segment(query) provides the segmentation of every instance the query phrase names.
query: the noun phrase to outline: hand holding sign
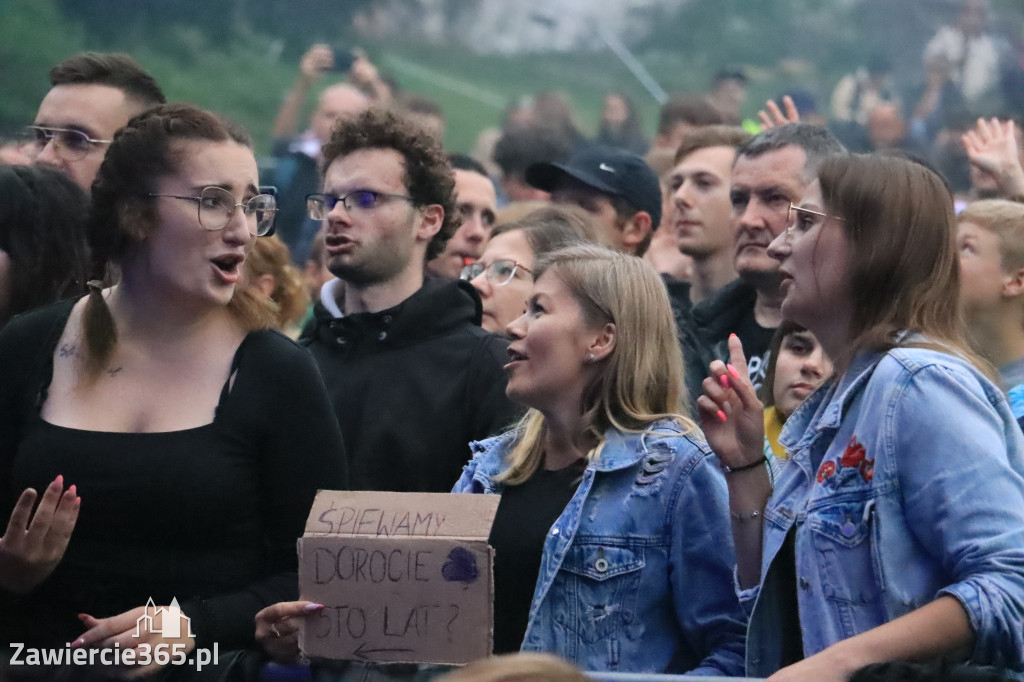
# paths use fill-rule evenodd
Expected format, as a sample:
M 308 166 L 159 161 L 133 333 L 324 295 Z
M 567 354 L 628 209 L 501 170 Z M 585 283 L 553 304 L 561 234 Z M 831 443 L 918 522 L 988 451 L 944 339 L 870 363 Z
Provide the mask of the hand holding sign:
M 349 493 L 321 491 L 314 502 L 303 538 L 299 540 L 301 597 L 325 606 L 314 617 L 300 618 L 298 642 L 302 652 L 310 657 L 408 663 L 464 663 L 490 654 L 493 604 L 491 563 L 494 554 L 486 541 L 499 500 L 498 496 L 401 493 Z M 284 640 L 292 633 L 288 623 L 277 626 Z M 260 641 L 267 646 L 267 627 Z M 270 644 L 284 651 L 284 643 Z
M 263 648 L 274 661 L 281 663 L 293 663 L 299 659 L 298 633 L 303 619 L 323 609 L 324 605 L 306 601 L 276 603 L 261 610 L 255 615 L 256 638 Z

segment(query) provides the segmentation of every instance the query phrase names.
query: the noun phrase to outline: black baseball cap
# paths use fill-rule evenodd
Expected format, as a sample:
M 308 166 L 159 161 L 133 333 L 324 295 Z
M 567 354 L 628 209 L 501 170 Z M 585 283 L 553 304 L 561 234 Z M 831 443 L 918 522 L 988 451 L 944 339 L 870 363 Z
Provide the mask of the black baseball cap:
M 661 219 L 662 198 L 658 176 L 640 156 L 620 149 L 595 144 L 582 150 L 565 163 L 536 162 L 526 168 L 525 181 L 535 188 L 551 192 L 563 178 L 569 177 L 603 193 L 621 197 L 638 210 L 646 211 L 651 217 L 653 228 L 657 228 Z

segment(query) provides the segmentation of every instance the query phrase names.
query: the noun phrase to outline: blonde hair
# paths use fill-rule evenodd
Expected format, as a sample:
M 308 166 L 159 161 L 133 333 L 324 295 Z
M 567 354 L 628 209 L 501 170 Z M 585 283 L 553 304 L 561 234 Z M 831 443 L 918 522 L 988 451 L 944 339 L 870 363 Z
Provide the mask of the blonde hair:
M 1002 268 L 1007 271 L 1024 267 L 1024 204 L 1012 201 L 992 199 L 972 202 L 957 216 L 957 223 L 968 222 L 995 233 L 998 239 Z
M 547 273 L 559 279 L 580 306 L 585 324 L 595 329 L 609 323 L 615 324 L 616 338 L 612 352 L 598 364 L 599 370 L 584 389 L 582 397 L 582 438 L 598 444 L 587 454 L 590 459 L 599 454 L 606 429 L 613 428 L 626 432 L 641 432 L 660 419 L 677 420 L 689 432 L 697 427 L 688 414 L 682 357 L 679 348 L 676 327 L 665 285 L 653 267 L 642 259 L 593 245 L 580 245 L 553 252 L 535 262 L 535 280 Z M 520 422 L 508 469 L 497 480 L 514 486 L 528 480 L 541 465 L 544 418 L 538 410 L 530 409 Z
M 255 286 L 257 278 L 268 274 L 274 278 L 274 287 L 269 297 L 276 308 L 276 327 L 284 329 L 299 322 L 304 316 L 309 302 L 309 296 L 300 273 L 292 264 L 290 252 L 286 244 L 275 235 L 258 238 L 245 260 L 246 275 L 250 280 L 250 286 Z
M 463 668 L 438 678 L 438 682 L 587 682 L 587 676 L 573 665 L 551 654 L 532 652 L 521 652 L 491 657 L 474 662 Z

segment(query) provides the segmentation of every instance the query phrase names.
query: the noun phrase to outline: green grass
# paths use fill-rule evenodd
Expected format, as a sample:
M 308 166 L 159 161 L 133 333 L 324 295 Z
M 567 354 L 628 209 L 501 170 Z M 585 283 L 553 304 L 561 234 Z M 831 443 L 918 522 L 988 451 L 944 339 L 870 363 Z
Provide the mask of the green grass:
M 181 25 L 168 27 L 157 35 L 117 37 L 115 43 L 94 44 L 77 25 L 62 19 L 50 0 L 3 0 L 0 4 L 0 83 L 4 96 L 0 101 L 0 131 L 15 129 L 30 121 L 48 86 L 46 72 L 52 64 L 80 49 L 123 50 L 132 53 L 158 80 L 170 99 L 188 101 L 220 112 L 248 127 L 261 154 L 269 152 L 272 123 L 285 92 L 291 87 L 299 63 L 296 57 L 280 58 L 273 39 L 263 35 L 245 35 L 228 45 L 213 44 L 198 30 Z M 514 98 L 547 90 L 558 90 L 568 95 L 575 109 L 578 127 L 588 136 L 595 134 L 603 95 L 608 90 L 624 91 L 635 99 L 648 135 L 653 135 L 659 106 L 610 50 L 513 56 L 475 55 L 459 48 L 400 41 L 365 43 L 361 45 L 384 72 L 393 77 L 402 88 L 429 96 L 440 105 L 446 115 L 446 145 L 453 151 L 470 151 L 480 130 L 499 125 L 505 104 Z M 638 55 L 658 82 L 668 91 L 705 90 L 716 64 L 683 59 L 679 54 L 664 50 Z M 773 70 L 760 70 L 752 86 L 746 114 L 753 115 L 764 98 L 778 89 L 782 83 Z M 307 114 L 315 102 L 315 90 L 307 103 Z

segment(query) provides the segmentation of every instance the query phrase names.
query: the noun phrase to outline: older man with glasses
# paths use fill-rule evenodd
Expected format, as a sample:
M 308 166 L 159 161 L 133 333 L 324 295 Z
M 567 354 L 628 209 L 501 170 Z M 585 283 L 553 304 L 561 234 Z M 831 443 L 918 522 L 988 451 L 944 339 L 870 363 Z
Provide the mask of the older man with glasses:
M 114 133 L 124 126 L 130 118 L 150 107 L 165 102 L 165 97 L 153 78 L 130 55 L 115 53 L 87 53 L 75 55 L 57 64 L 50 72 L 51 88 L 41 102 L 33 124 L 26 129 L 26 150 L 35 164 L 48 166 L 66 174 L 88 193 Z

